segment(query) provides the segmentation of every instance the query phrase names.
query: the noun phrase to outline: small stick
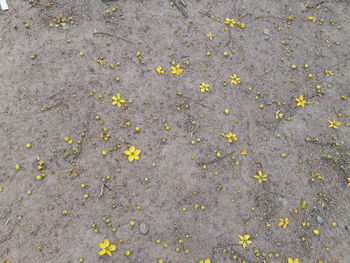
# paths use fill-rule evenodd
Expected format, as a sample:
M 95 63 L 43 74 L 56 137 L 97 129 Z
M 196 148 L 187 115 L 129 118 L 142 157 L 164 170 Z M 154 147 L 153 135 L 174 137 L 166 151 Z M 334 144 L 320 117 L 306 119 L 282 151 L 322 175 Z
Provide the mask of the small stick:
M 100 197 L 104 196 L 103 195 L 104 188 L 104 184 L 102 184 L 100 193 Z
M 10 219 L 10 216 L 5 223 L 5 225 L 7 225 Z
M 124 38 L 117 36 L 107 33 L 103 32 L 93 32 L 93 35 L 98 35 L 98 34 L 102 35 L 106 35 L 112 37 L 122 40 L 130 44 L 132 44 L 134 43 Z
M 211 15 L 207 12 L 203 13 L 205 12 L 199 11 L 199 13 L 210 18 L 211 18 Z
M 226 158 L 234 153 L 234 151 L 231 152 L 221 157 L 218 157 L 212 160 L 202 164 L 207 165 L 215 163 L 222 160 Z
M 170 2 L 172 2 L 175 6 L 182 14 L 186 19 L 188 16 L 184 9 L 183 8 L 183 7 L 178 4 L 176 0 L 170 0 Z

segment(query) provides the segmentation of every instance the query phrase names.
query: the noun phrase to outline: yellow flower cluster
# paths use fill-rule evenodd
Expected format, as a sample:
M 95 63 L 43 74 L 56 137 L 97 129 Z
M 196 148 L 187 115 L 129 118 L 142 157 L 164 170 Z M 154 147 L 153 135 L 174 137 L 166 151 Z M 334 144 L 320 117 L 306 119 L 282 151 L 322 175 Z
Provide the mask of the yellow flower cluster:
M 253 242 L 250 240 L 248 239 L 250 239 L 250 235 L 246 234 L 248 235 L 238 235 L 238 236 L 240 240 L 238 243 L 238 244 L 242 245 L 243 249 L 246 249 L 247 246 Z
M 230 27 L 234 27 L 234 25 L 236 25 L 242 29 L 246 28 L 245 27 L 245 24 L 241 22 L 234 20 L 236 19 L 231 18 L 227 18 L 224 20 L 224 24 L 226 24 L 230 26 Z
M 306 107 L 304 106 L 308 103 L 307 100 L 303 97 L 305 96 L 301 95 L 297 98 L 295 98 L 296 103 L 297 101 L 297 106 L 302 107 Z
M 109 243 L 111 242 L 107 239 L 105 240 L 103 241 L 105 242 L 100 243 L 99 246 L 101 249 L 99 253 L 99 255 L 102 255 L 107 254 L 108 256 L 112 256 L 112 252 L 116 250 L 117 249 L 116 245 L 112 244 Z
M 236 74 L 232 74 L 234 75 L 230 75 L 230 79 L 232 79 L 230 81 L 231 83 L 236 85 L 240 84 L 240 78 L 238 78 Z
M 278 225 L 284 228 L 285 229 L 286 229 L 289 223 L 289 219 L 287 218 L 280 218 L 279 221 L 280 221 Z
M 140 159 L 139 154 L 140 156 L 141 151 L 140 149 L 136 149 L 135 146 L 131 145 L 129 148 L 129 150 L 124 151 L 124 153 L 127 157 L 128 155 L 128 161 L 130 161 L 130 162 L 135 160 L 139 160 Z
M 259 183 L 261 183 L 265 181 L 267 181 L 267 177 L 268 175 L 263 173 L 261 170 L 259 170 L 257 175 L 253 176 L 253 177 L 257 179 Z
M 201 84 L 200 82 L 199 89 L 200 87 L 200 92 L 204 93 L 205 92 L 209 92 L 210 85 L 203 82 Z
M 156 68 L 157 73 L 159 74 L 163 74 L 166 72 L 161 68 L 163 67 L 159 66 Z
M 338 126 L 342 125 L 342 123 L 337 121 L 335 118 L 332 122 L 331 120 L 327 121 L 331 124 L 327 127 L 331 128 L 338 129 Z
M 179 75 L 183 73 L 183 69 L 181 68 L 181 64 L 177 64 L 173 66 L 171 66 L 171 68 L 172 74 Z
M 237 134 L 233 133 L 229 132 L 231 133 L 220 133 L 220 135 L 228 139 L 228 142 L 233 143 L 233 142 L 238 140 Z
M 123 105 L 121 104 L 126 102 L 125 100 L 121 98 L 121 94 L 119 93 L 117 93 L 116 96 L 112 96 L 112 104 L 115 105 L 120 108 Z

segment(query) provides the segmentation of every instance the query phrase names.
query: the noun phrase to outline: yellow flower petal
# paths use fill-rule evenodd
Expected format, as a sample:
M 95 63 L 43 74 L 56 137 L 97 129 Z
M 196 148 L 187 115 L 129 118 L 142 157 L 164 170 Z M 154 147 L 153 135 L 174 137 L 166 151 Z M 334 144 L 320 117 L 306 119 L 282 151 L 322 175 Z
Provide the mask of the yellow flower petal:
M 116 245 L 112 244 L 108 247 L 108 250 L 113 251 L 115 251 L 117 249 Z
M 101 249 L 105 249 L 106 247 L 104 243 L 104 242 L 100 243 L 99 242 L 99 246 Z
M 99 255 L 104 255 L 106 252 L 105 248 L 104 250 L 103 248 L 99 253 Z M 101 242 L 100 244 L 102 244 Z
M 134 155 L 129 155 L 128 157 L 128 161 L 130 161 L 130 162 L 134 160 Z
M 139 150 L 135 150 L 134 155 L 139 155 L 141 152 L 141 150 L 137 149 Z
M 141 158 L 139 156 L 135 155 L 133 157 L 134 160 L 139 160 Z
M 117 99 L 118 101 L 118 98 L 114 96 L 112 96 L 112 100 L 116 101 Z
M 104 240 L 103 244 L 105 247 L 103 248 L 107 248 L 110 244 L 110 241 L 107 239 L 105 240 Z
M 130 146 L 129 150 L 132 154 L 135 150 L 135 147 L 134 146 Z
M 129 151 L 127 150 L 123 152 L 125 153 L 124 154 L 129 156 L 129 155 L 133 154 Z
M 112 256 L 112 255 L 111 251 L 107 250 L 106 249 L 106 253 L 108 256 Z

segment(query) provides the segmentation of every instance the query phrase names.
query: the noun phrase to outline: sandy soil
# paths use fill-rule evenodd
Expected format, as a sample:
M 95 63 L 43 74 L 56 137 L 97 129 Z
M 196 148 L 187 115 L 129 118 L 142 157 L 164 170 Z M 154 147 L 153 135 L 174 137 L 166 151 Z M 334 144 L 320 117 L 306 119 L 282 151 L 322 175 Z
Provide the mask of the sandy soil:
M 129 0 L 111 1 L 89 0 L 8 0 L 10 10 L 0 14 L 0 261 L 10 263 L 52 262 L 185 263 L 190 262 L 287 263 L 350 263 L 349 217 L 350 213 L 350 132 L 349 123 L 350 69 L 349 65 L 350 19 L 349 1 L 196 0 Z M 104 250 L 99 247 L 105 239 L 115 245 Z M 142 151 L 130 152 L 130 146 Z

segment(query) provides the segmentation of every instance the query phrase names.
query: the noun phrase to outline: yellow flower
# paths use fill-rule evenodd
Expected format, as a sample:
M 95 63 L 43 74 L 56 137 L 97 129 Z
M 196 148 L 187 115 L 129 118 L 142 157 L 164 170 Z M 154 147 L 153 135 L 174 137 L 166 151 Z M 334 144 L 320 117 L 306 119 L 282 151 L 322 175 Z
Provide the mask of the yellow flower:
M 247 246 L 253 242 L 250 240 L 248 239 L 250 239 L 250 235 L 246 235 L 242 236 L 243 235 L 238 235 L 238 236 L 240 240 L 238 243 L 239 245 L 240 243 L 245 250 Z
M 285 219 L 281 218 L 279 219 L 280 221 L 278 225 L 284 227 L 282 228 L 286 229 L 289 223 L 289 219 L 287 218 L 283 218 Z
M 317 18 L 312 16 L 308 16 L 308 20 L 309 20 L 314 23 L 315 22 L 317 21 Z
M 240 78 L 238 78 L 236 74 L 232 74 L 234 75 L 230 75 L 231 80 L 229 81 L 233 84 L 237 84 L 235 85 L 240 84 Z
M 242 29 L 246 28 L 245 27 L 245 24 L 242 22 L 237 22 L 237 25 Z
M 350 187 L 350 177 L 348 177 L 347 180 L 347 187 Z
M 108 256 L 112 256 L 112 251 L 115 251 L 117 249 L 116 245 L 112 244 L 109 243 L 111 242 L 107 239 L 105 240 L 103 241 L 105 242 L 100 243 L 99 246 L 101 249 L 99 253 L 99 255 L 102 255 L 107 254 Z
M 130 145 L 129 150 L 124 151 L 124 154 L 128 156 L 128 161 L 138 160 L 140 159 L 139 155 L 141 152 L 141 150 L 135 148 L 135 146 L 131 146 Z
M 253 176 L 253 177 L 257 179 L 259 183 L 261 183 L 265 181 L 267 181 L 267 177 L 268 175 L 263 173 L 261 170 L 259 170 L 257 175 Z
M 235 19 L 226 18 L 224 22 L 226 24 L 230 26 L 230 27 L 234 27 L 234 26 L 236 23 Z
M 178 75 L 183 73 L 183 69 L 182 71 L 181 66 L 180 64 L 176 64 L 175 66 L 171 66 L 172 75 L 173 74 L 174 74 Z
M 277 110 L 275 114 L 276 118 L 276 119 L 280 119 L 283 118 L 284 114 L 279 110 L 278 111 Z
M 105 60 L 101 59 L 98 59 L 97 62 L 101 65 L 105 65 L 106 64 Z
M 342 123 L 335 120 L 335 118 L 332 122 L 331 120 L 327 121 L 331 124 L 327 127 L 331 128 L 338 129 L 338 125 L 339 127 Z
M 288 263 L 299 263 L 299 259 L 298 258 L 292 259 L 294 258 L 288 258 L 287 261 L 288 259 Z
M 125 102 L 125 100 L 121 98 L 121 94 L 119 92 L 116 96 L 112 96 L 112 101 L 113 99 L 112 104 L 114 105 L 118 105 L 116 106 L 120 107 L 123 105 L 121 104 Z
M 332 76 L 333 75 L 335 74 L 330 70 L 324 70 L 324 74 L 328 77 Z
M 163 67 L 159 66 L 156 68 L 156 70 L 159 74 L 163 74 L 166 72 L 161 68 Z
M 200 87 L 200 92 L 205 93 L 203 92 L 208 92 L 210 87 L 210 85 L 203 82 L 201 84 L 200 82 L 199 89 Z
M 301 107 L 305 107 L 305 106 L 308 102 L 306 100 L 303 96 L 304 95 L 301 95 L 297 98 L 295 98 L 296 103 L 297 101 L 297 106 Z
M 211 262 L 210 258 L 208 258 L 204 260 L 201 260 L 197 263 L 211 263 Z
M 232 143 L 233 142 L 238 140 L 237 134 L 233 133 L 229 132 L 231 133 L 224 134 L 226 133 L 220 133 L 220 135 L 228 139 L 228 142 Z
M 214 36 L 210 31 L 209 33 L 206 34 L 208 35 L 206 35 L 209 40 L 211 40 L 215 37 Z

